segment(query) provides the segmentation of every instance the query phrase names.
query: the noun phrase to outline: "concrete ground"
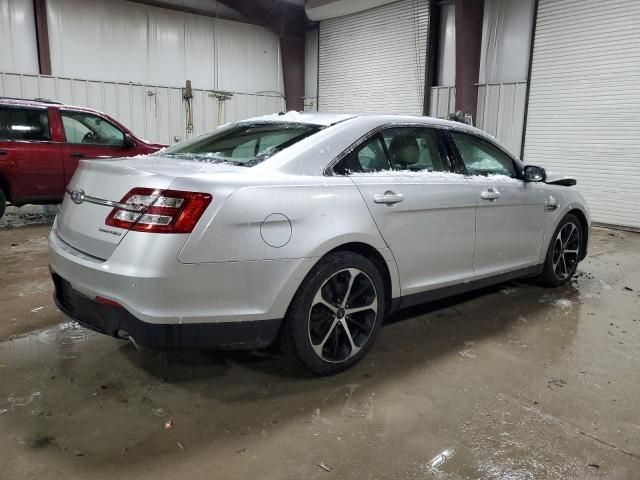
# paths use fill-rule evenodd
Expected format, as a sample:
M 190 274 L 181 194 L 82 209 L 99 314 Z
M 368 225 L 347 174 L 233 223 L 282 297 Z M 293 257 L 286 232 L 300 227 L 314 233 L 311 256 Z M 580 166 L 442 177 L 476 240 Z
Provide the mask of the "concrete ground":
M 404 312 L 389 320 L 367 358 L 358 367 L 333 378 L 312 378 L 293 368 L 275 352 L 224 354 L 138 352 L 131 344 L 89 332 L 67 322 L 52 304 L 46 257 L 46 227 L 0 230 L 0 479 L 224 479 L 247 478 L 274 479 L 445 479 L 478 478 L 497 479 L 640 478 L 640 235 L 594 229 L 590 252 L 573 284 L 553 291 L 516 282 Z

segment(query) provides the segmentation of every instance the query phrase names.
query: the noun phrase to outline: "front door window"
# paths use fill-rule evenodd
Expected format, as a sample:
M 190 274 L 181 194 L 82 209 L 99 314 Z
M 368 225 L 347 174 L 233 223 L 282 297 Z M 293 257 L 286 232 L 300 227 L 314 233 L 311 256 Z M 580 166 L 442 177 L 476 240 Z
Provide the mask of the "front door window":
M 83 112 L 73 112 L 67 111 L 61 113 L 67 143 L 74 144 L 105 145 L 122 147 L 124 144 L 124 133 L 109 122 L 98 116 Z
M 505 153 L 487 141 L 478 137 L 459 132 L 451 132 L 451 136 L 456 146 L 468 173 L 471 175 L 503 175 L 516 178 L 517 175 L 513 160 Z

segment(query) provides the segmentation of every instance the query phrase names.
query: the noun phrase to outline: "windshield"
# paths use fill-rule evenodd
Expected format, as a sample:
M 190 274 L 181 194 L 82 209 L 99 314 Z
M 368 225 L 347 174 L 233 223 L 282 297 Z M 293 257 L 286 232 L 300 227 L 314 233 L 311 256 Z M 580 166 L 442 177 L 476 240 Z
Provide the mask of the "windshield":
M 271 123 L 240 123 L 224 129 L 215 131 L 175 145 L 157 153 L 162 156 L 171 156 L 189 160 L 219 163 L 223 162 L 246 166 L 252 166 L 266 159 L 287 147 L 320 130 L 321 126 L 295 123 L 275 122 Z

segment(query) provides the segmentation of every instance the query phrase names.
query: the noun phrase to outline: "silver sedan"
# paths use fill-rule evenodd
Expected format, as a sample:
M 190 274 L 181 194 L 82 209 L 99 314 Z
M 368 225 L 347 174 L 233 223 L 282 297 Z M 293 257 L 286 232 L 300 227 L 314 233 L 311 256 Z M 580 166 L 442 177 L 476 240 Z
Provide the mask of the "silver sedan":
M 303 113 L 291 112 L 234 123 L 145 157 L 82 161 L 71 182 L 49 239 L 51 269 L 59 308 L 84 326 L 152 348 L 255 349 L 278 342 L 289 356 L 316 374 L 334 374 L 355 364 L 368 352 L 386 315 L 401 308 L 520 277 L 532 277 L 548 287 L 567 283 L 586 254 L 590 219 L 583 197 L 574 189 L 575 179 L 547 174 L 542 167 L 524 165 L 483 132 L 463 124 L 422 117 Z

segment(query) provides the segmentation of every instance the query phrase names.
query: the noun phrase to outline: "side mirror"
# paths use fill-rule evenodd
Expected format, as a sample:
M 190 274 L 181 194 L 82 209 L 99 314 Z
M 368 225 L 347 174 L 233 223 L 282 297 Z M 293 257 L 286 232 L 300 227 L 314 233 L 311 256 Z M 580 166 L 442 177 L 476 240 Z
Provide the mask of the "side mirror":
M 532 165 L 528 165 L 524 167 L 524 182 L 544 182 L 546 179 L 546 173 L 543 167 L 536 166 Z
M 135 147 L 135 142 L 131 135 L 127 134 L 124 135 L 124 139 L 123 146 L 126 148 L 131 148 Z

